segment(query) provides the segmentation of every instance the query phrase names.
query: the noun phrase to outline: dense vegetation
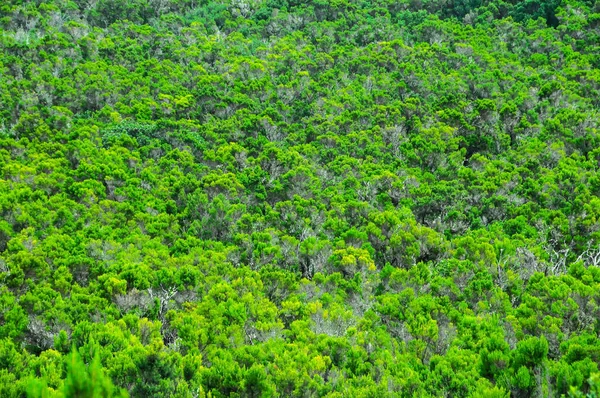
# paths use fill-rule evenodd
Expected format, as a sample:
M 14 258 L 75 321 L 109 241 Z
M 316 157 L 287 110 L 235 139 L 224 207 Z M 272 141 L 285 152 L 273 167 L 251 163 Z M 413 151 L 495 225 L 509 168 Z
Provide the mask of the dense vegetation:
M 600 346 L 600 3 L 590 0 L 217 0 L 50 0 L 4 0 L 0 8 L 0 397 L 171 397 L 341 397 L 432 396 L 477 397 L 597 396 Z

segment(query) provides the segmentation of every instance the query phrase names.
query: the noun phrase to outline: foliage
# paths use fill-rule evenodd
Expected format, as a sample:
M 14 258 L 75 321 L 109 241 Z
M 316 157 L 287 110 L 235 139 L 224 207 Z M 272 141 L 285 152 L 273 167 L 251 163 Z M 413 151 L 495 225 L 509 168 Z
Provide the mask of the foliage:
M 600 355 L 600 138 L 599 5 L 589 0 L 356 1 L 238 0 L 99 0 L 91 2 L 7 0 L 0 5 L 0 397 L 118 397 L 433 396 L 478 397 L 597 396 Z

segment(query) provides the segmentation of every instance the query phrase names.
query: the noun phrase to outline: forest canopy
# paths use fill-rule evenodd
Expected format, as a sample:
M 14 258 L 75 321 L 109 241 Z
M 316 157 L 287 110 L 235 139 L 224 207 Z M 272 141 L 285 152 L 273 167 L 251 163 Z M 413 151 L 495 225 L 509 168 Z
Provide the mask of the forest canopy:
M 0 397 L 509 397 L 596 397 L 600 390 L 600 2 L 592 0 L 218 0 L 4 0 L 0 6 Z

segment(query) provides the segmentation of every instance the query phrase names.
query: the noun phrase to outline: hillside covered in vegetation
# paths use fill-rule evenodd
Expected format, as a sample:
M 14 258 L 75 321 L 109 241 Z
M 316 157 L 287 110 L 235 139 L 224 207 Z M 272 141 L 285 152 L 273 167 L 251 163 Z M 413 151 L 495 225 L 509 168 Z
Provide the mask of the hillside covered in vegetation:
M 0 5 L 0 397 L 523 397 L 598 396 L 600 353 L 600 3 L 593 0 L 87 0 L 3 0 Z

